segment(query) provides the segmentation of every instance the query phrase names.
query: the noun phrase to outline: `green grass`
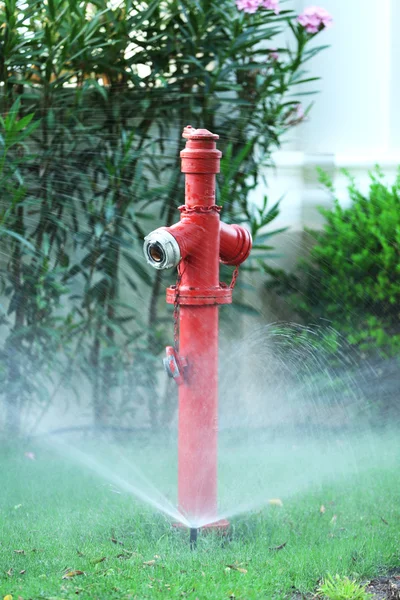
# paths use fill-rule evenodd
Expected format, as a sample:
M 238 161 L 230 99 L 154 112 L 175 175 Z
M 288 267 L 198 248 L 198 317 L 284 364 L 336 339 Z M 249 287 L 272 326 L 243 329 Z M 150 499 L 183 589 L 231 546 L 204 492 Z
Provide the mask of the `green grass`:
M 329 600 L 368 600 L 373 596 L 366 591 L 366 586 L 346 577 L 341 577 L 337 574 L 334 578 L 329 574 L 328 574 L 317 590 L 318 595 Z
M 168 520 L 136 503 L 128 494 L 116 495 L 96 476 L 41 449 L 27 448 L 37 452 L 37 461 L 24 458 L 24 448 L 2 449 L 0 465 L 1 479 L 0 512 L 0 598 L 8 594 L 26 599 L 47 598 L 51 599 L 94 598 L 104 599 L 153 598 L 229 599 L 292 598 L 296 592 L 314 592 L 327 573 L 349 577 L 361 581 L 400 566 L 400 483 L 398 475 L 398 447 L 392 459 L 379 468 L 379 460 L 355 476 L 299 494 L 283 498 L 283 507 L 271 506 L 259 512 L 233 519 L 230 539 L 212 535 L 200 536 L 197 551 L 189 551 L 187 531 L 172 528 Z M 63 580 L 66 570 L 81 570 L 86 574 Z M 326 512 L 319 512 L 322 504 Z

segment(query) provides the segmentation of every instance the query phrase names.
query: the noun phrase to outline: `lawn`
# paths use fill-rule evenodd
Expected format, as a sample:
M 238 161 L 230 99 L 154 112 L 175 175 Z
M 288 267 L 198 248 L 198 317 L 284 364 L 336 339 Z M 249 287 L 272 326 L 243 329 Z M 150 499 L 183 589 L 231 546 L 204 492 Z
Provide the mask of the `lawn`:
M 42 446 L 3 446 L 1 455 L 2 491 L 0 499 L 0 596 L 29 599 L 114 598 L 172 598 L 225 599 L 295 598 L 297 593 L 314 593 L 320 579 L 328 573 L 350 576 L 362 581 L 400 567 L 400 517 L 399 440 L 394 436 L 381 438 L 375 445 L 376 460 L 361 470 L 328 483 L 282 497 L 282 506 L 268 505 L 260 511 L 233 518 L 230 536 L 223 538 L 213 535 L 200 535 L 197 550 L 190 551 L 187 531 L 173 528 L 167 518 L 137 503 L 130 494 L 110 494 L 110 486 L 96 474 L 58 456 Z M 35 453 L 35 461 L 23 454 L 28 450 Z M 68 577 L 71 571 L 84 572 Z

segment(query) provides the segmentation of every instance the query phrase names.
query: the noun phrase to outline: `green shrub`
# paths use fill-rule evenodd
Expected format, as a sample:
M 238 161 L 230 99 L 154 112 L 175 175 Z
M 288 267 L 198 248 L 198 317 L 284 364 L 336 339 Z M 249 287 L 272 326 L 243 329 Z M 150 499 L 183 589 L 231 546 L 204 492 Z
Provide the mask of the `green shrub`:
M 362 585 L 351 579 L 337 575 L 333 578 L 329 573 L 321 585 L 317 590 L 319 597 L 330 600 L 367 600 L 373 596 L 366 592 L 365 586 Z
M 396 354 L 400 347 L 399 307 L 400 303 L 400 173 L 392 187 L 386 184 L 378 167 L 370 175 L 371 181 L 368 194 L 364 195 L 349 175 L 348 191 L 351 202 L 350 208 L 343 209 L 335 197 L 332 209 L 319 209 L 326 221 L 323 231 L 309 231 L 314 243 L 308 258 L 300 263 L 300 274 L 286 280 L 291 290 L 291 304 L 308 323 L 321 319 L 327 319 L 340 334 L 345 336 L 347 342 L 363 351 L 377 351 L 384 354 Z M 333 184 L 325 174 L 321 174 L 321 180 L 334 195 Z

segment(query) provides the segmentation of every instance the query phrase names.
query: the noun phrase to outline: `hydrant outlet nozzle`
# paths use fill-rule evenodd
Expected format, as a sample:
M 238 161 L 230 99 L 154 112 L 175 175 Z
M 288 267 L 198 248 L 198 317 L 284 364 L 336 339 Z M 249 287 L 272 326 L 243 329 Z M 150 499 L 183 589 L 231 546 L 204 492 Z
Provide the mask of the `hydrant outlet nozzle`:
M 164 228 L 160 228 L 147 235 L 144 239 L 144 244 L 143 248 L 147 263 L 151 265 L 154 269 L 163 270 L 177 266 L 181 259 L 181 254 L 179 246 L 173 235 Z

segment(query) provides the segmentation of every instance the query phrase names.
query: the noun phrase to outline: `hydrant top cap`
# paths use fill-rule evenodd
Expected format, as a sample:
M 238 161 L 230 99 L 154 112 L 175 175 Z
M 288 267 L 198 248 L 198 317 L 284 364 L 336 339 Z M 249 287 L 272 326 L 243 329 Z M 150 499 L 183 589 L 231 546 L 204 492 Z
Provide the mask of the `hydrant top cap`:
M 183 133 L 183 137 L 189 140 L 215 140 L 219 139 L 219 135 L 213 133 L 206 129 L 195 129 L 189 125 L 184 128 Z

